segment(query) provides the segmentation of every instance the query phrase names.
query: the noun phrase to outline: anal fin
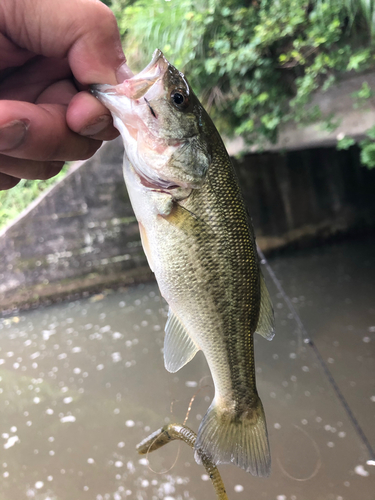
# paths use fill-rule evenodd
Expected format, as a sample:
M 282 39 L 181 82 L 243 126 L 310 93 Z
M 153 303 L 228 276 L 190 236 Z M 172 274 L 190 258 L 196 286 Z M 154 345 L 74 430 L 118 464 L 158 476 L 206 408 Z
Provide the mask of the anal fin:
M 168 320 L 165 327 L 164 356 L 165 367 L 169 372 L 174 373 L 176 372 L 191 360 L 199 350 L 199 348 L 190 336 L 178 316 L 170 309 L 169 310 Z
M 260 292 L 261 300 L 259 316 L 256 332 L 268 340 L 272 340 L 274 336 L 274 315 L 273 308 L 269 293 L 262 273 L 260 271 Z

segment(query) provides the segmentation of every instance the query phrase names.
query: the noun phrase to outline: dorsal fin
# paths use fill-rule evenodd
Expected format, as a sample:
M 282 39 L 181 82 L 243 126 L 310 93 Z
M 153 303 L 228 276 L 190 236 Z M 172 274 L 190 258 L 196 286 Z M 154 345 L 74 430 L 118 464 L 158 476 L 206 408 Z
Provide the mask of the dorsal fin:
M 260 290 L 261 300 L 259 316 L 256 332 L 268 340 L 272 340 L 274 336 L 274 315 L 273 308 L 269 293 L 263 276 L 260 271 Z
M 199 350 L 199 348 L 187 332 L 181 321 L 173 311 L 169 309 L 168 319 L 165 328 L 164 353 L 164 357 L 165 367 L 169 372 L 174 373 L 176 372 L 191 360 Z

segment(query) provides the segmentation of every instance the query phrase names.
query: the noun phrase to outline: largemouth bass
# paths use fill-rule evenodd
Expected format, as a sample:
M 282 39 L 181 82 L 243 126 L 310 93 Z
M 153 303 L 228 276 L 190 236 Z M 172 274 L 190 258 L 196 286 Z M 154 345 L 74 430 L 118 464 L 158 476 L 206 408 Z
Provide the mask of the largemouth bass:
M 162 295 L 170 306 L 169 315 L 165 330 L 164 357 L 166 370 L 176 372 L 202 350 L 207 360 L 215 386 L 215 397 L 200 425 L 195 448 L 198 462 L 200 448 L 210 455 L 215 463 L 233 463 L 254 475 L 267 476 L 270 471 L 270 455 L 264 410 L 256 388 L 253 341 L 255 331 L 270 340 L 273 336 L 273 312 L 270 298 L 260 271 L 253 232 L 240 192 L 230 159 L 218 132 L 189 85 L 184 75 L 169 63 L 158 49 L 148 66 L 140 73 L 116 86 L 94 85 L 91 92 L 111 111 L 115 125 L 121 133 L 125 146 L 124 175 L 131 202 L 139 224 L 142 242 L 149 264 L 155 275 Z

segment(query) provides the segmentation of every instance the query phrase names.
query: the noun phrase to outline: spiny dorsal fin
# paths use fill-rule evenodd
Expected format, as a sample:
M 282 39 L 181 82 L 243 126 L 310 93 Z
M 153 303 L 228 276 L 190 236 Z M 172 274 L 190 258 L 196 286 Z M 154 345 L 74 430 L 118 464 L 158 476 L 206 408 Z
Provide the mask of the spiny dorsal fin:
M 268 340 L 272 340 L 274 336 L 274 315 L 273 308 L 269 293 L 263 276 L 260 271 L 260 290 L 261 300 L 259 316 L 258 325 L 257 324 L 256 332 Z
M 175 315 L 171 309 L 169 309 L 168 319 L 165 328 L 164 351 L 164 359 L 165 367 L 169 372 L 174 373 L 176 372 L 191 360 L 199 350 L 199 348 L 191 338 L 179 318 Z

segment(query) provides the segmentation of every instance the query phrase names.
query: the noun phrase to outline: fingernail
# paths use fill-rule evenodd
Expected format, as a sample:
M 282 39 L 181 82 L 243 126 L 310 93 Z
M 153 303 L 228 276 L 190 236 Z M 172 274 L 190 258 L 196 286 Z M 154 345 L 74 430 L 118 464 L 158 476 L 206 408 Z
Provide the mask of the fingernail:
M 102 131 L 109 125 L 111 121 L 111 117 L 108 115 L 102 115 L 95 121 L 89 125 L 83 128 L 80 132 L 81 135 L 88 136 L 92 136 L 97 134 Z
M 27 120 L 15 120 L 5 125 L 0 128 L 0 151 L 4 151 L 13 149 L 19 146 L 23 141 L 26 135 L 30 122 Z
M 118 69 L 116 73 L 116 76 L 118 83 L 122 83 L 125 80 L 130 78 L 134 75 L 126 63 L 123 63 Z

